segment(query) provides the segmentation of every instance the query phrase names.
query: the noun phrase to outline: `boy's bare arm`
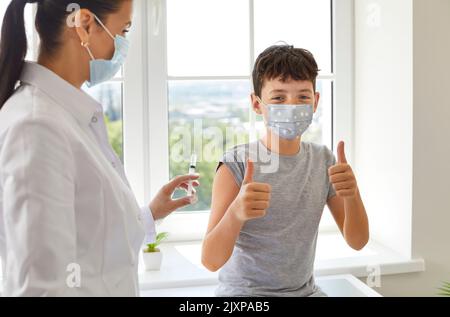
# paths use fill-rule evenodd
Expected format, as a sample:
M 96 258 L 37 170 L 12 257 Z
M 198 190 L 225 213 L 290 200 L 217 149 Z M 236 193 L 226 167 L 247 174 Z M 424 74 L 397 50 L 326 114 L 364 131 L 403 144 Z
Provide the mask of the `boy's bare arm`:
M 338 147 L 338 163 L 329 169 L 330 181 L 335 189 L 337 195 L 328 200 L 328 206 L 346 241 L 354 249 L 359 250 L 363 248 L 367 243 L 369 239 L 369 229 L 368 218 L 360 195 L 355 176 L 345 157 L 344 144 L 342 141 Z
M 240 189 L 234 180 L 233 176 L 227 167 L 223 165 L 219 168 L 213 183 L 211 213 L 207 233 L 203 242 L 202 258 L 202 262 L 205 267 L 212 271 L 216 271 L 222 267 L 228 260 L 231 256 L 237 239 L 242 228 L 246 221 L 257 218 L 264 217 L 269 206 L 270 196 L 270 185 L 257 183 L 253 183 L 253 162 L 248 162 L 244 181 Z

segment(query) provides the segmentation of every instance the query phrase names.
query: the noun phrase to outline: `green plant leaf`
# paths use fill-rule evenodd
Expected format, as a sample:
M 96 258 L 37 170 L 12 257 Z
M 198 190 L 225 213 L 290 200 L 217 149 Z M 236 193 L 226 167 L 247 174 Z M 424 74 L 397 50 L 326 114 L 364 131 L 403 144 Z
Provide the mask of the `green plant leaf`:
M 162 232 L 164 233 L 160 233 L 157 235 L 155 244 L 158 245 L 168 237 L 168 233 L 166 232 Z
M 449 296 L 450 298 L 450 283 L 448 282 L 444 282 L 442 287 L 440 288 L 439 289 L 440 293 L 437 295 L 444 296 Z

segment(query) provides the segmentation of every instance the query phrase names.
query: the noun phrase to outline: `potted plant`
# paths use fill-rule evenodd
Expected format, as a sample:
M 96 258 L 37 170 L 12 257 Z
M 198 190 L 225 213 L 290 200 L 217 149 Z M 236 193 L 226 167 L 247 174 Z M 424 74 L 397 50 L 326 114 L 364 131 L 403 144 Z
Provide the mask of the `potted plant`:
M 444 296 L 450 296 L 450 284 L 449 282 L 445 282 L 441 288 L 439 289 L 440 291 L 441 292 L 437 295 Z
M 158 247 L 168 236 L 168 232 L 158 233 L 155 243 L 147 244 L 147 246 L 143 251 L 143 257 L 144 263 L 146 270 L 150 271 L 151 270 L 155 271 L 160 270 L 162 261 L 162 253 Z

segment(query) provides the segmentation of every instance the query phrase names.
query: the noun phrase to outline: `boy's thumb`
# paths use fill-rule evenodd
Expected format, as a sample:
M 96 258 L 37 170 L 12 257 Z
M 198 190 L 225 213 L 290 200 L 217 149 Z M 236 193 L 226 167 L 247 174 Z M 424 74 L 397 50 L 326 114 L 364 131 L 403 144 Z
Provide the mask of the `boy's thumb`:
M 247 167 L 244 178 L 243 184 L 245 185 L 253 182 L 254 168 L 254 163 L 249 158 L 247 161 Z
M 337 150 L 338 158 L 338 163 L 341 164 L 347 164 L 347 161 L 345 153 L 345 144 L 342 140 L 341 142 L 339 142 Z

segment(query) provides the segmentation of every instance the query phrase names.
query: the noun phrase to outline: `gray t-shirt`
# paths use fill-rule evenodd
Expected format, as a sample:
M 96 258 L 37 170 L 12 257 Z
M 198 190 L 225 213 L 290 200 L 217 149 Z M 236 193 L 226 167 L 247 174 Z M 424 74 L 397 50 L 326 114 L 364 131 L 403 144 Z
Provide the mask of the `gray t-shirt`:
M 285 156 L 270 152 L 260 141 L 238 146 L 225 153 L 218 166 L 225 164 L 233 174 L 237 184 L 240 188 L 245 174 L 247 157 L 250 157 L 254 163 L 254 182 L 269 183 L 272 188 L 271 202 L 266 217 L 247 221 L 241 231 L 234 248 L 232 256 L 219 273 L 219 286 L 216 292 L 216 296 L 228 296 L 232 297 L 249 296 L 327 296 L 315 285 L 313 270 L 319 223 L 327 200 L 336 194 L 329 181 L 328 170 L 336 161 L 332 152 L 325 146 L 302 142 L 300 152 L 292 156 Z

